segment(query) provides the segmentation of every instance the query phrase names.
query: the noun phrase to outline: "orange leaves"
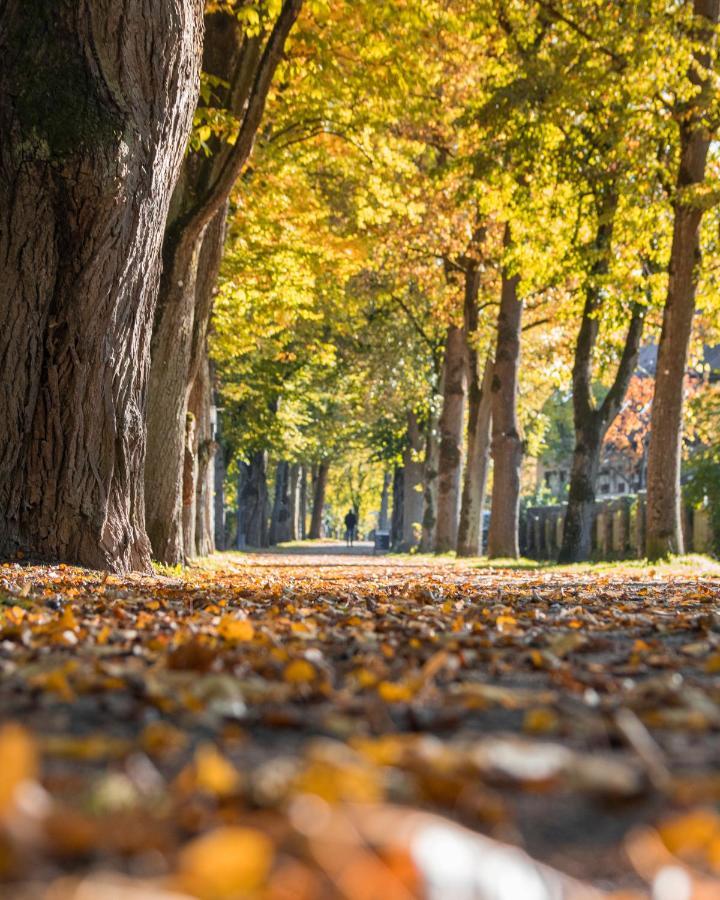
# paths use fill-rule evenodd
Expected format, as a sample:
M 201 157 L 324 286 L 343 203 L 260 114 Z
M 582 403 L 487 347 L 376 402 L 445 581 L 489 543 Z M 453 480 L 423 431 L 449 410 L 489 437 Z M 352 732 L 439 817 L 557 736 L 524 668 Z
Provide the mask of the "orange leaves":
M 36 744 L 28 732 L 19 723 L 9 722 L 0 727 L 0 823 L 11 814 L 18 799 L 20 790 L 36 778 L 38 770 L 38 754 Z
M 283 672 L 283 680 L 289 684 L 298 685 L 303 685 L 312 683 L 315 679 L 317 675 L 317 671 L 311 663 L 303 659 L 296 659 L 287 664 Z
M 714 873 L 718 838 L 713 803 L 720 803 L 713 748 L 719 727 L 717 584 L 680 580 L 644 583 L 530 572 L 495 575 L 449 566 L 291 567 L 264 563 L 210 572 L 189 571 L 181 579 L 108 579 L 60 567 L 21 571 L 29 600 L 0 607 L 0 705 L 25 726 L 0 730 L 0 806 L 17 822 L 16 787 L 24 806 L 33 795 L 53 799 L 39 842 L 25 860 L 22 847 L 9 846 L 0 824 L 0 873 L 5 853 L 20 870 L 51 847 L 55 868 L 122 865 L 127 872 L 153 866 L 152 885 L 199 897 L 267 897 L 341 895 L 363 897 L 360 871 L 370 865 L 380 896 L 401 896 L 408 860 L 363 843 L 345 815 L 348 806 L 392 803 L 433 808 L 498 837 L 525 835 L 538 849 L 580 871 L 594 858 L 593 830 L 597 820 L 622 843 L 639 809 L 659 812 L 653 839 L 668 857 Z M 347 867 L 340 861 L 332 829 L 343 825 L 348 843 Z M 665 815 L 671 800 L 689 819 L 675 823 Z M 560 836 L 547 841 L 548 821 Z
M 272 863 L 274 852 L 272 843 L 266 835 L 255 829 L 230 826 L 216 829 L 192 841 L 182 849 L 179 859 L 178 887 L 203 900 L 221 900 L 244 896 L 258 889 L 266 882 Z
M 221 618 L 217 629 L 220 637 L 226 642 L 230 644 L 240 644 L 252 640 L 254 636 L 255 632 L 254 626 L 249 620 L 236 618 L 230 615 L 226 615 Z

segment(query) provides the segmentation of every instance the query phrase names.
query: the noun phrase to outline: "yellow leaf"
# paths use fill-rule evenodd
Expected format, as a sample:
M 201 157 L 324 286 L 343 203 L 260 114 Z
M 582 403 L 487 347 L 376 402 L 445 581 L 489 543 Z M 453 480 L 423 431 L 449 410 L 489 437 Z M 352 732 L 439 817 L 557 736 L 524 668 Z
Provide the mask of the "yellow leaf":
M 269 838 L 258 830 L 233 826 L 218 828 L 192 841 L 183 848 L 179 857 L 179 876 L 182 888 L 194 896 L 202 898 L 227 898 L 236 897 L 258 889 L 266 882 L 273 860 L 273 846 Z
M 527 711 L 524 718 L 523 728 L 526 732 L 544 734 L 557 731 L 559 724 L 559 718 L 556 712 L 550 708 L 546 707 L 536 707 Z
M 220 621 L 218 628 L 218 632 L 219 636 L 229 643 L 240 643 L 252 640 L 255 632 L 252 622 L 246 619 L 239 619 L 229 615 L 225 615 Z
M 514 631 L 517 625 L 517 621 L 516 618 L 510 615 L 502 615 L 497 617 L 495 624 L 498 630 L 502 632 Z
M 37 775 L 38 765 L 38 757 L 36 745 L 30 734 L 18 723 L 10 722 L 0 727 L 0 818 L 11 812 L 18 788 L 25 783 L 33 781 Z
M 285 668 L 283 675 L 284 680 L 289 683 L 296 684 L 302 684 L 314 681 L 316 674 L 315 668 L 309 661 L 302 659 L 297 659 L 290 662 Z
M 215 745 L 207 743 L 200 746 L 196 752 L 193 762 L 182 771 L 178 777 L 177 785 L 179 789 L 186 792 L 199 791 L 219 797 L 234 795 L 239 789 L 241 782 L 240 774 L 231 762 L 219 752 Z
M 386 703 L 409 702 L 413 697 L 413 692 L 407 684 L 384 681 L 379 684 L 377 689 L 380 696 Z

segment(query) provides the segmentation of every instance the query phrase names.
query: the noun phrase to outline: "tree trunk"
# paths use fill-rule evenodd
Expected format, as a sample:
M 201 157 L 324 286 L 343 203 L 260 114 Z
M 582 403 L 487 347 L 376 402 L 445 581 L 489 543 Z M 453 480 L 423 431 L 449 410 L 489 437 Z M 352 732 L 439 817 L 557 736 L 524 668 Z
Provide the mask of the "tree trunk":
M 497 338 L 492 383 L 492 431 L 491 452 L 493 463 L 493 483 L 488 541 L 488 557 L 493 558 L 517 558 L 519 554 L 519 513 L 520 479 L 523 448 L 517 416 L 517 395 L 523 301 L 518 298 L 519 275 L 510 275 L 504 266 L 502 274 L 501 297 L 497 328 Z M 510 228 L 506 225 L 504 242 L 507 250 L 511 245 Z
M 308 535 L 310 539 L 320 539 L 323 535 L 323 515 L 325 503 L 325 498 L 329 465 L 328 461 L 322 460 L 313 471 L 313 498 L 310 531 Z
M 423 436 L 418 423 L 417 416 L 414 411 L 410 411 L 407 416 L 408 422 L 407 446 L 403 454 L 403 466 L 404 470 L 403 487 L 403 527 L 401 545 L 402 551 L 408 551 L 419 544 L 423 513 L 423 494 L 424 466 L 421 456 L 424 443 Z
M 617 203 L 617 196 L 613 185 L 598 200 L 598 222 L 592 249 L 593 262 L 587 287 L 583 314 L 576 344 L 573 368 L 573 407 L 575 439 L 567 505 L 559 561 L 565 563 L 584 561 L 590 558 L 592 550 L 592 530 L 596 481 L 605 434 L 620 410 L 637 362 L 644 321 L 645 307 L 635 302 L 625 345 L 612 386 L 600 406 L 595 406 L 592 393 L 593 373 L 593 355 L 599 331 L 599 313 L 603 296 L 603 281 L 609 270 L 612 251 L 612 236 Z
M 714 28 L 720 17 L 720 0 L 694 0 L 693 10 L 699 24 L 694 35 L 699 45 L 688 74 L 691 83 L 699 92 L 678 111 L 680 157 L 674 204 L 674 224 L 669 269 L 669 281 L 658 353 L 651 418 L 647 478 L 647 519 L 646 552 L 649 559 L 657 559 L 672 553 L 683 553 L 680 479 L 685 370 L 695 308 L 695 298 L 700 266 L 700 227 L 703 209 L 692 188 L 703 183 L 708 152 L 712 137 L 705 119 L 709 105 L 714 102 L 715 93 L 709 68 L 712 64 L 711 49 L 717 44 Z
M 391 482 L 391 473 L 387 470 L 383 472 L 383 479 L 378 520 L 378 531 L 387 533 L 389 521 L 388 515 L 389 513 L 389 493 Z
M 236 533 L 234 546 L 238 550 L 243 550 L 246 546 L 246 537 L 245 492 L 249 472 L 249 468 L 247 464 L 241 461 L 238 465 L 238 472 L 236 488 Z
M 288 494 L 289 514 L 288 535 L 287 540 L 292 541 L 297 540 L 301 532 L 299 520 L 300 516 L 300 506 L 299 499 L 301 466 L 296 463 L 290 465 Z
M 424 507 L 420 550 L 425 553 L 432 552 L 434 545 L 434 538 L 436 519 L 438 484 L 437 480 L 439 463 L 439 440 L 437 418 L 431 405 L 430 414 L 426 434 L 426 439 L 424 469 Z
M 182 511 L 183 538 L 185 542 L 185 555 L 189 558 L 195 555 L 196 494 L 198 467 L 197 456 L 196 423 L 195 416 L 189 411 L 186 417 L 183 478 Z
M 465 264 L 464 327 L 465 331 L 468 391 L 467 458 L 464 475 L 456 552 L 458 556 L 479 556 L 482 551 L 482 516 L 489 460 L 490 439 L 492 359 L 488 356 L 481 379 L 477 347 L 477 333 L 479 321 L 478 298 L 480 283 L 480 273 L 478 260 L 467 258 Z
M 212 154 L 189 153 L 172 204 L 172 210 L 163 245 L 163 272 L 152 338 L 148 417 L 148 448 L 146 470 L 146 512 L 148 532 L 156 558 L 171 565 L 182 561 L 183 550 L 180 492 L 182 480 L 182 431 L 192 378 L 193 338 L 206 331 L 210 314 L 212 291 L 220 261 L 217 249 L 224 233 L 228 197 L 251 152 L 254 137 L 261 120 L 267 94 L 286 39 L 302 5 L 302 0 L 286 0 L 263 49 L 263 35 L 246 35 L 239 20 L 231 10 L 217 10 L 205 16 L 206 35 L 203 70 L 221 80 L 214 87 L 213 104 L 221 106 L 240 119 L 240 129 L 233 144 L 211 139 Z M 203 276 L 203 254 L 212 262 Z
M 299 515 L 299 527 L 300 525 L 299 538 L 304 541 L 307 537 L 307 466 L 303 464 L 301 467 L 300 480 Z
M 289 540 L 290 527 L 289 522 L 290 511 L 289 506 L 289 483 L 290 467 L 288 461 L 280 461 L 277 465 L 276 470 L 275 487 L 269 537 L 270 544 L 275 545 Z
M 144 421 L 150 329 L 159 278 L 160 241 L 197 98 L 201 40 L 200 0 L 175 0 L 153 5 L 135 0 L 97 0 L 90 6 L 65 0 L 7 1 L 0 12 L 0 95 L 0 356 L 4 373 L 0 395 L 3 438 L 0 448 L 0 554 L 70 562 L 115 571 L 150 570 L 150 551 L 145 531 L 142 473 L 145 450 Z
M 466 351 L 464 329 L 450 324 L 447 333 L 443 372 L 443 405 L 439 424 L 440 442 L 439 446 L 437 506 L 434 541 L 434 550 L 439 554 L 456 548 L 457 538 L 462 461 L 464 413 L 466 390 Z
M 392 549 L 399 550 L 401 546 L 404 522 L 404 469 L 400 466 L 396 466 L 393 475 L 392 495 L 393 499 L 391 521 L 390 541 Z
M 477 362 L 477 351 L 473 348 L 470 353 L 476 357 L 470 368 L 468 397 L 469 401 L 467 438 L 467 453 L 458 536 L 457 556 L 469 557 L 482 555 L 483 512 L 490 457 L 490 428 L 491 424 L 493 363 L 492 357 L 488 356 L 483 369 L 482 383 L 478 383 Z
M 211 387 L 208 357 L 204 355 L 193 382 L 188 404 L 188 421 L 192 422 L 193 441 L 190 447 L 186 446 L 186 464 L 183 477 L 183 531 L 184 553 L 186 558 L 209 555 L 214 549 L 212 521 L 213 513 L 214 474 L 212 463 L 216 448 L 211 417 Z
M 242 500 L 242 507 L 244 511 L 245 533 L 245 541 L 248 546 L 258 548 L 268 547 L 268 496 L 266 474 L 266 459 L 264 451 L 256 451 L 250 458 L 247 468 L 247 473 Z

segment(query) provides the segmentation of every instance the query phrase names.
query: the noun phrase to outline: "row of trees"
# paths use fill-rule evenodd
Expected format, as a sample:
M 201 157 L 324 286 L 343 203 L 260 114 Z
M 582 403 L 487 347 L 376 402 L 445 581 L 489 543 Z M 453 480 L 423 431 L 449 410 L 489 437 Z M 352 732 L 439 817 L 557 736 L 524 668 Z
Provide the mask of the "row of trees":
M 71 0 L 8 5 L 0 15 L 3 146 L 0 150 L 1 411 L 7 427 L 0 451 L 0 554 L 61 559 L 119 571 L 148 568 L 151 556 L 170 565 L 212 548 L 213 469 L 219 520 L 224 510 L 222 484 L 237 484 L 247 539 L 263 539 L 266 480 L 266 455 L 276 460 L 276 519 L 312 471 L 316 499 L 341 458 L 343 500 L 376 485 L 403 497 L 403 544 L 477 554 L 487 477 L 492 460 L 490 554 L 516 556 L 522 454 L 542 437 L 541 401 L 571 370 L 576 440 L 562 557 L 570 561 L 586 556 L 600 447 L 623 401 L 641 342 L 660 330 L 648 473 L 648 554 L 681 551 L 679 496 L 684 374 L 698 297 L 707 323 L 713 319 L 713 265 L 700 269 L 700 250 L 716 255 L 716 37 L 720 0 L 619 2 L 529 0 L 330 4 L 319 0 L 199 1 L 94 0 L 91 11 Z

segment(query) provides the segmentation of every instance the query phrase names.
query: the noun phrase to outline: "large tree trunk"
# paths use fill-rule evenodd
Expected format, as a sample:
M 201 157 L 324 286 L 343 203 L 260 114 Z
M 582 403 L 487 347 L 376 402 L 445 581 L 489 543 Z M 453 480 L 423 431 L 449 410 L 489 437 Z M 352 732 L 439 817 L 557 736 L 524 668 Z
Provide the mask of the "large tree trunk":
M 699 45 L 688 74 L 691 83 L 698 91 L 694 98 L 678 110 L 680 157 L 674 204 L 674 225 L 669 268 L 669 281 L 659 345 L 651 419 L 647 477 L 647 517 L 646 550 L 648 558 L 655 559 L 684 550 L 682 533 L 680 477 L 685 371 L 695 306 L 695 297 L 700 267 L 700 227 L 703 210 L 698 194 L 691 189 L 704 181 L 706 162 L 712 134 L 705 119 L 708 107 L 716 99 L 712 73 L 708 71 L 713 62 L 710 51 L 716 44 L 715 26 L 720 16 L 720 0 L 694 0 L 693 10 L 699 24 L 695 36 Z
M 272 546 L 289 540 L 290 527 L 289 522 L 290 512 L 289 505 L 289 483 L 290 467 L 288 461 L 280 461 L 277 465 L 276 469 L 275 488 L 269 535 L 269 541 Z
M 249 468 L 247 464 L 241 461 L 238 465 L 238 473 L 236 487 L 236 530 L 234 546 L 236 550 L 243 550 L 246 546 L 246 521 L 245 498 L 245 489 L 249 473 Z
M 519 554 L 519 513 L 520 479 L 523 448 L 517 415 L 517 397 L 523 301 L 518 296 L 519 275 L 510 275 L 504 266 L 502 274 L 501 300 L 498 318 L 496 347 L 492 381 L 492 428 L 491 451 L 493 463 L 493 483 L 488 541 L 488 557 L 493 558 L 517 558 Z M 506 225 L 504 242 L 507 249 L 511 244 L 510 228 Z
M 189 153 L 175 194 L 163 245 L 163 272 L 152 339 L 148 421 L 148 446 L 146 476 L 146 507 L 148 532 L 156 558 L 171 565 L 183 560 L 183 547 L 180 496 L 182 477 L 182 430 L 192 377 L 193 335 L 206 330 L 212 304 L 205 302 L 213 295 L 201 273 L 203 255 L 216 258 L 218 236 L 224 233 L 228 197 L 250 154 L 273 75 L 282 55 L 284 43 L 302 5 L 302 0 L 284 0 L 282 10 L 263 47 L 263 34 L 244 35 L 242 25 L 231 10 L 217 10 L 205 16 L 206 32 L 204 70 L 220 80 L 214 87 L 213 105 L 219 105 L 241 120 L 240 129 L 233 144 L 211 139 L 212 154 Z M 218 257 L 209 281 L 213 285 L 219 263 Z
M 404 469 L 400 466 L 396 466 L 393 473 L 392 496 L 392 506 L 390 540 L 391 546 L 393 550 L 399 550 L 401 547 L 404 522 Z
M 389 494 L 391 482 L 391 473 L 387 470 L 383 472 L 383 478 L 381 494 L 380 507 L 378 518 L 378 531 L 383 532 L 387 532 L 389 523 Z
M 323 460 L 317 466 L 313 468 L 313 497 L 310 530 L 308 536 L 311 539 L 320 539 L 323 535 L 323 515 L 325 503 L 325 498 L 329 468 L 329 462 Z
M 584 309 L 576 345 L 573 369 L 573 407 L 575 440 L 562 542 L 559 559 L 563 564 L 588 560 L 592 550 L 592 531 L 596 481 L 605 434 L 620 410 L 637 362 L 646 308 L 638 303 L 634 305 L 625 345 L 612 386 L 601 404 L 596 408 L 593 398 L 593 355 L 599 331 L 599 313 L 603 296 L 603 281 L 609 270 L 612 251 L 612 236 L 618 197 L 612 187 L 598 199 L 598 223 L 592 249 L 594 259 L 586 289 Z
M 433 551 L 436 519 L 438 484 L 437 480 L 439 463 L 439 439 L 437 418 L 431 404 L 430 414 L 426 432 L 426 439 L 424 469 L 424 505 L 420 551 L 427 553 Z
M 483 368 L 482 382 L 478 383 L 477 360 L 470 366 L 469 402 L 467 436 L 467 455 L 458 534 L 457 555 L 463 557 L 482 556 L 483 512 L 490 456 L 493 360 L 489 355 Z M 471 352 L 477 356 L 475 349 Z
M 307 501 L 307 466 L 303 464 L 301 467 L 300 480 L 299 515 L 299 538 L 304 541 L 307 536 L 307 510 L 308 506 Z
M 492 358 L 488 357 L 481 377 L 477 347 L 477 333 L 479 322 L 478 297 L 480 285 L 480 273 L 478 260 L 467 258 L 465 264 L 464 327 L 465 331 L 468 390 L 467 454 L 464 475 L 456 552 L 458 556 L 479 556 L 482 550 L 482 516 L 489 461 L 491 408 L 492 396 L 490 388 L 492 376 Z
M 403 487 L 403 527 L 401 547 L 406 552 L 419 544 L 423 513 L 423 495 L 424 467 L 422 457 L 422 452 L 424 444 L 423 435 L 419 426 L 417 416 L 414 411 L 410 411 L 407 416 L 408 424 L 407 445 L 403 454 L 403 466 L 404 470 Z
M 211 369 L 207 355 L 203 354 L 195 377 L 190 399 L 190 409 L 196 417 L 197 437 L 197 464 L 195 545 L 194 552 L 201 557 L 211 554 L 215 549 L 215 509 L 218 505 L 224 523 L 224 467 L 225 459 L 223 449 L 217 444 L 212 412 L 213 396 Z M 219 549 L 224 549 L 224 529 L 222 530 Z
M 289 514 L 288 533 L 287 540 L 292 541 L 297 540 L 301 532 L 300 523 L 300 488 L 301 466 L 297 463 L 292 463 L 290 467 L 288 491 Z
M 0 555 L 62 560 L 115 571 L 150 570 L 150 552 L 145 530 L 142 474 L 145 451 L 144 423 L 150 330 L 159 277 L 160 243 L 197 96 L 202 26 L 200 0 L 97 0 L 89 6 L 66 0 L 6 1 L 0 11 L 0 133 L 0 358 L 3 370 L 0 398 L 3 437 L 0 447 Z
M 195 416 L 189 411 L 186 420 L 184 451 L 183 485 L 182 498 L 182 512 L 183 538 L 186 543 L 185 548 L 185 553 L 188 558 L 195 555 L 196 494 L 196 488 L 198 468 L 197 457 L 196 423 Z
M 459 510 L 463 441 L 464 412 L 466 392 L 466 349 L 464 329 L 451 324 L 447 332 L 443 372 L 443 405 L 439 424 L 440 442 L 439 446 L 437 504 L 434 543 L 434 552 L 443 553 L 456 548 Z
M 242 507 L 244 512 L 245 542 L 249 547 L 262 548 L 268 546 L 268 495 L 266 473 L 266 457 L 263 451 L 253 453 L 247 465 L 247 476 L 245 481 L 242 499 Z

